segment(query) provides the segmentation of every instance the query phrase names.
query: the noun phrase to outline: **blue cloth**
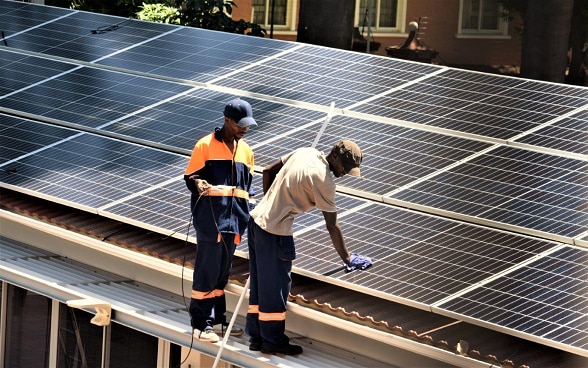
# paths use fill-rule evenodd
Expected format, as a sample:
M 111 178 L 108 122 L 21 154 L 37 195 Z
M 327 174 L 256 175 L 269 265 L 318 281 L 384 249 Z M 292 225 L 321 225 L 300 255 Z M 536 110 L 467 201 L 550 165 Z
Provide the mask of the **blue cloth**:
M 363 256 L 360 255 L 356 253 L 352 253 L 350 257 L 349 263 L 346 266 L 346 272 L 350 272 L 357 269 L 364 270 L 372 265 L 372 263 L 371 258 Z

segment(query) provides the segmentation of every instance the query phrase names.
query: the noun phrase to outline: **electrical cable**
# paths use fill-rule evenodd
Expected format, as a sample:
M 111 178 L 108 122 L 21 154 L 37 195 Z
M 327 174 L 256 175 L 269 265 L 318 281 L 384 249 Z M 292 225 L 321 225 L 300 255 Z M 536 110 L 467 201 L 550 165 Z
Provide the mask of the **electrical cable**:
M 92 30 L 91 31 L 92 34 L 103 34 L 110 31 L 116 30 L 120 28 L 126 23 L 132 21 L 132 18 L 127 19 L 116 24 L 115 24 L 104 26 L 97 27 L 96 29 Z
M 187 251 L 188 241 L 190 228 L 192 224 L 192 220 L 194 211 L 203 194 L 200 194 L 191 210 L 191 214 L 189 219 L 186 233 L 185 244 L 184 252 L 182 261 L 181 282 L 182 299 L 185 307 L 190 317 L 190 326 L 192 326 L 192 319 L 186 300 L 183 283 L 185 266 Z M 176 368 L 180 368 L 187 360 L 189 357 L 193 347 L 194 340 L 193 331 L 192 327 L 191 341 L 188 353 L 184 359 Z M 196 242 L 196 248 L 198 245 Z

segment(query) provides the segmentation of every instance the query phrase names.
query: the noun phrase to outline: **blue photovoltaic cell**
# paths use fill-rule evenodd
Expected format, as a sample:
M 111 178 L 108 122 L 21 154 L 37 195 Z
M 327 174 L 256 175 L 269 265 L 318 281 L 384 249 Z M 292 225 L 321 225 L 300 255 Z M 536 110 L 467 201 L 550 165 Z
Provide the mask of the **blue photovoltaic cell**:
M 0 83 L 0 99 L 7 94 L 14 92 L 76 67 L 75 65 L 58 61 L 49 60 L 13 52 L 0 48 L 0 79 L 3 83 Z
M 343 138 L 354 140 L 360 147 L 364 155 L 361 170 L 364 180 L 348 176 L 338 179 L 338 184 L 361 190 L 378 194 L 384 194 L 463 159 L 490 146 L 490 144 L 457 137 L 452 137 L 440 134 L 342 116 L 335 116 L 327 126 L 321 136 L 316 148 L 326 154 L 330 152 L 334 143 Z M 263 156 L 262 160 L 266 161 L 265 157 L 271 154 L 270 162 L 297 148 L 310 146 L 319 132 L 323 121 L 307 128 L 290 133 L 285 140 L 273 141 L 267 146 L 256 147 L 256 156 Z
M 588 250 L 579 248 L 564 247 L 531 263 L 464 294 L 456 297 L 440 306 L 441 309 L 513 330 L 560 343 L 583 350 L 583 354 L 588 354 Z
M 223 113 L 226 103 L 233 98 L 240 97 L 231 94 L 203 89 L 198 89 L 188 94 L 182 95 L 104 127 L 104 130 L 191 151 L 196 141 L 202 137 L 211 133 L 217 127 L 222 127 L 224 122 Z M 253 114 L 258 126 L 251 126 L 244 139 L 251 146 L 287 133 L 326 115 L 322 113 L 290 105 L 257 99 L 250 97 L 241 97 L 252 105 Z M 256 165 L 268 164 L 271 160 L 266 160 L 256 152 Z
M 68 129 L 35 122 L 25 119 L 11 116 L 0 113 L 0 136 L 2 140 L 0 147 L 0 166 L 11 160 L 13 160 L 21 156 L 32 153 L 34 151 L 55 143 L 79 133 L 73 130 Z M 9 166 L 3 170 L 11 170 Z
M 381 292 L 396 298 L 402 298 L 428 305 L 460 291 L 512 266 L 529 259 L 546 250 L 555 247 L 554 243 L 529 238 L 413 212 L 379 204 L 372 204 L 358 211 L 339 218 L 349 251 L 374 258 L 373 266 L 359 274 L 355 273 L 346 274 L 343 270 L 342 262 L 334 249 L 326 228 L 317 228 L 295 236 L 297 259 L 293 265 L 318 274 L 327 275 Z
M 226 32 L 217 32 L 198 28 L 177 26 L 174 32 L 113 55 L 100 61 L 100 64 L 169 77 L 206 83 L 216 78 L 248 66 L 280 52 L 285 49 L 293 48 L 295 44 L 252 36 L 246 37 Z
M 84 67 L 55 78 L 51 78 L 32 87 L 0 99 L 0 106 L 20 111 L 87 127 L 95 128 L 154 104 L 190 89 L 191 87 L 175 83 L 88 67 Z
M 171 25 L 155 22 L 148 22 L 82 11 L 69 13 L 66 17 L 57 18 L 42 25 L 8 37 L 7 41 L 11 47 L 61 57 L 88 62 L 92 62 L 125 48 L 130 47 L 175 28 Z
M 426 125 L 495 138 L 509 139 L 527 130 L 538 126 L 588 103 L 588 93 L 586 89 L 563 85 L 555 86 L 545 83 L 457 70 L 448 69 L 442 73 L 430 77 L 355 107 L 353 110 Z
M 423 64 L 408 63 L 390 58 L 374 58 L 360 53 L 309 45 L 305 45 L 277 57 L 264 61 L 253 67 L 216 82 L 219 85 L 247 90 L 252 92 L 328 106 L 334 101 L 337 108 L 345 108 L 356 102 L 369 98 L 437 70 L 438 66 Z
M 186 158 L 178 155 L 89 134 L 84 134 L 74 138 L 44 149 L 16 161 L 10 165 L 11 171 L 0 171 L 1 183 L 15 186 L 63 201 L 92 208 L 96 208 L 157 185 L 180 173 L 185 169 Z
M 186 234 L 190 220 L 190 193 L 183 179 L 183 172 L 178 172 L 177 175 L 178 180 L 168 184 L 154 188 L 146 192 L 141 192 L 141 194 L 102 209 L 101 212 L 106 215 L 111 214 L 132 220 L 141 224 L 159 228 L 162 233 L 166 232 L 170 235 L 179 234 Z M 185 158 L 184 168 L 188 161 Z M 178 162 L 178 167 L 182 163 Z M 191 232 L 193 236 L 193 228 Z
M 499 147 L 493 151 L 469 161 L 393 195 L 392 198 L 458 213 L 572 238 L 588 230 L 588 204 L 585 195 L 588 191 L 586 176 L 588 165 L 585 161 L 507 147 Z
M 0 1 L 0 21 L 1 29 L 4 33 L 4 38 L 6 42 L 5 46 L 15 47 L 9 40 L 11 36 L 17 33 L 39 25 L 46 22 L 51 21 L 61 16 L 72 14 L 71 10 L 55 7 L 40 6 L 23 2 L 11 1 Z
M 588 154 L 588 110 L 582 110 L 582 111 L 548 125 L 536 131 L 524 135 L 516 140 L 516 142 L 524 143 L 554 149 L 580 154 Z

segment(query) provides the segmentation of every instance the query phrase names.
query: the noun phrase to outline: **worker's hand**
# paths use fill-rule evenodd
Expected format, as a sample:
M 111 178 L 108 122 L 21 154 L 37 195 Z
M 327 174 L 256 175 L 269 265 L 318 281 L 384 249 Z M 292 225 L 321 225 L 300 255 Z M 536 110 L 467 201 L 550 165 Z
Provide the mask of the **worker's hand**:
M 210 184 L 205 180 L 199 179 L 196 180 L 196 185 L 198 192 L 199 195 L 206 195 L 209 188 L 210 188 Z
M 356 253 L 351 253 L 350 259 L 348 263 L 348 264 L 345 265 L 345 271 L 348 272 L 354 271 L 355 269 L 364 270 L 372 265 L 372 260 L 368 257 L 362 256 Z

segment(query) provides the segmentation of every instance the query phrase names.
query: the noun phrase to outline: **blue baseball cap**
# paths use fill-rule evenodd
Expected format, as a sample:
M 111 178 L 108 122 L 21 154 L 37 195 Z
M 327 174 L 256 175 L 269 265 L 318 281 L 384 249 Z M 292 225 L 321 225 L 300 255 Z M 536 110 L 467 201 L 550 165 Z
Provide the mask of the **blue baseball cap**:
M 253 118 L 252 109 L 249 103 L 246 101 L 237 98 L 228 102 L 225 107 L 224 112 L 224 116 L 230 118 L 236 122 L 240 127 L 246 127 L 252 125 L 257 125 L 256 121 Z

